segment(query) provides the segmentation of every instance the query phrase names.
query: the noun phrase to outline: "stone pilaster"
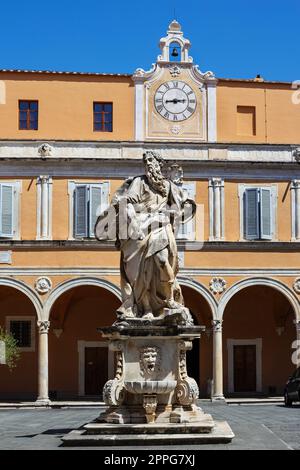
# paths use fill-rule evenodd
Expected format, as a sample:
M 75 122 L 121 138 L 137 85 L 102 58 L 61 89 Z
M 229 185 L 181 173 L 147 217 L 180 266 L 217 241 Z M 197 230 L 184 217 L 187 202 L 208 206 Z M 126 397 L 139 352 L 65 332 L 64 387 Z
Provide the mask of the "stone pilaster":
M 38 397 L 36 403 L 37 406 L 46 406 L 50 404 L 49 396 L 48 373 L 48 334 L 50 326 L 50 321 L 38 321 L 37 323 L 39 334 L 39 339 L 38 362 Z
M 51 189 L 52 179 L 48 176 L 43 175 L 37 178 L 37 195 L 38 199 L 37 204 L 37 239 L 51 239 Z
M 300 241 L 300 180 L 293 180 L 291 185 L 292 207 L 292 239 L 296 241 Z
M 210 240 L 224 240 L 224 181 L 220 178 L 212 178 L 209 182 L 209 194 L 210 216 Z

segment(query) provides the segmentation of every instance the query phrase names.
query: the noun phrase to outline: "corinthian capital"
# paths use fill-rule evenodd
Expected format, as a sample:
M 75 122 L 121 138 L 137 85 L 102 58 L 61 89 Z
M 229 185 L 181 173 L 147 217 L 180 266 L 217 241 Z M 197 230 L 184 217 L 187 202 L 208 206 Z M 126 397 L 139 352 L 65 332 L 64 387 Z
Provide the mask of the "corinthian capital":
M 211 178 L 210 183 L 211 186 L 215 188 L 217 187 L 220 188 L 218 187 L 223 187 L 224 185 L 224 181 L 223 179 L 218 177 L 213 177 L 215 178 Z
M 293 180 L 292 183 L 292 189 L 298 189 L 296 190 L 300 189 L 300 180 Z
M 218 319 L 214 319 L 213 321 L 212 319 L 212 328 L 214 332 L 221 332 L 222 330 L 222 325 L 223 321 Z
M 49 331 L 50 325 L 50 321 L 38 321 L 37 324 L 40 333 L 48 333 Z

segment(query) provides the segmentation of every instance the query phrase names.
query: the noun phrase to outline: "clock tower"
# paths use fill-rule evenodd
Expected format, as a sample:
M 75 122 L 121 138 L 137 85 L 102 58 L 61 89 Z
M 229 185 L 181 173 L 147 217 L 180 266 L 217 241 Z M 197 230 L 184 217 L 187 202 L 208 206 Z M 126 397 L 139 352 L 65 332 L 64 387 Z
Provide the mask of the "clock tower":
M 159 45 L 161 52 L 151 70 L 145 71 L 140 68 L 136 70 L 133 76 L 135 87 L 135 140 L 140 141 L 184 141 L 215 142 L 217 138 L 216 131 L 216 90 L 217 80 L 212 72 L 202 73 L 197 66 L 193 64 L 193 59 L 189 55 L 190 41 L 184 38 L 180 24 L 175 20 L 170 24 L 166 37 L 161 39 Z

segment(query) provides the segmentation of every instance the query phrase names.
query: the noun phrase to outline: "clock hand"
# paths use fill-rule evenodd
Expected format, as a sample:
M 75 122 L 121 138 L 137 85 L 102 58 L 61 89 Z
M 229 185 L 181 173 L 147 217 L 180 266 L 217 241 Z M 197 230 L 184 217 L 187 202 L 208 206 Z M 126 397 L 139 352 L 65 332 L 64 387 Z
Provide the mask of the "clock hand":
M 184 103 L 186 101 L 185 99 L 181 100 L 175 98 L 172 100 L 166 100 L 166 103 L 172 103 L 176 104 L 182 102 L 180 103 Z

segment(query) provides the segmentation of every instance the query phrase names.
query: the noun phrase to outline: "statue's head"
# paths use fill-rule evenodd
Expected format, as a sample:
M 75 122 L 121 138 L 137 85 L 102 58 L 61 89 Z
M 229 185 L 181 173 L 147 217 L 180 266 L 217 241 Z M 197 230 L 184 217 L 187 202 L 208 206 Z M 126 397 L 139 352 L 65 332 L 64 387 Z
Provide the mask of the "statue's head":
M 143 161 L 145 166 L 147 167 L 152 166 L 162 169 L 162 168 L 164 165 L 164 160 L 159 153 L 151 150 L 152 151 L 146 151 L 143 155 Z
M 146 151 L 143 155 L 143 160 L 145 167 L 145 172 L 148 179 L 150 185 L 156 190 L 165 196 L 167 195 L 166 180 L 162 173 L 162 168 L 164 165 L 164 159 L 157 152 L 153 151 Z
M 145 347 L 140 350 L 140 364 L 141 370 L 144 376 L 149 376 L 153 375 L 155 371 L 159 368 L 160 358 L 160 353 L 159 348 L 155 347 Z

